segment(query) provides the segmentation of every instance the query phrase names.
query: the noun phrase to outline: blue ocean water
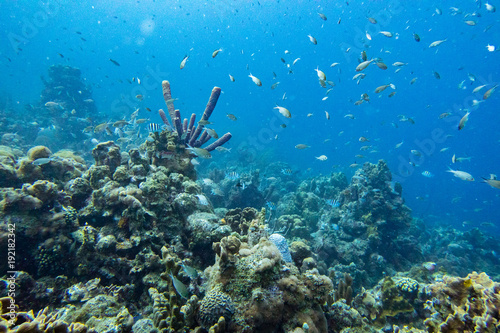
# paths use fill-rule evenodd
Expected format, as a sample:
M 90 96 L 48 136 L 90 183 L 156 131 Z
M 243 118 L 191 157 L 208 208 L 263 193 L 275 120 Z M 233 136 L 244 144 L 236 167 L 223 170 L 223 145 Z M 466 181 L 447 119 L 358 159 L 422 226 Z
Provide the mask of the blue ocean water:
M 156 110 L 165 107 L 161 92 L 161 80 L 170 80 L 176 107 L 185 115 L 202 112 L 213 87 L 220 86 L 223 92 L 211 120 L 219 133 L 231 132 L 234 136 L 227 146 L 232 152 L 226 155 L 215 155 L 213 161 L 238 165 L 238 161 L 252 161 L 246 166 L 263 169 L 268 162 L 282 161 L 305 177 L 341 171 L 350 176 L 356 171 L 349 165 L 386 159 L 394 178 L 403 184 L 403 195 L 414 216 L 430 224 L 453 225 L 461 229 L 463 221 L 471 221 L 467 229 L 485 222 L 498 223 L 499 190 L 480 182 L 481 178 L 500 172 L 498 91 L 485 101 L 482 95 L 499 82 L 498 51 L 488 52 L 487 45 L 499 46 L 498 13 L 489 12 L 481 1 L 454 1 L 437 5 L 431 1 L 342 1 L 135 1 L 125 2 L 103 1 L 7 1 L 0 4 L 2 24 L 0 63 L 2 67 L 1 93 L 22 118 L 30 115 L 23 105 L 37 103 L 43 86 L 40 76 L 45 76 L 50 65 L 61 64 L 80 68 L 85 81 L 92 89 L 98 113 L 95 117 L 104 121 L 128 118 L 137 106 L 141 116 L 161 123 Z M 369 59 L 380 58 L 389 68 L 383 71 L 373 63 L 362 72 L 367 76 L 358 83 L 353 78 L 363 49 Z M 317 67 L 335 84 L 325 101 L 326 90 L 318 84 Z M 467 183 L 447 172 L 449 167 L 471 173 L 476 181 Z M 289 108 L 293 118 L 287 120 L 273 108 L 277 105 Z M 457 127 L 467 108 L 471 113 L 465 128 L 459 131 Z M 452 164 L 452 155 L 470 157 L 470 161 Z M 395 86 L 376 95 L 375 87 L 391 83 Z M 367 93 L 371 101 L 353 105 L 363 93 Z M 253 83 L 248 74 L 252 74 L 262 80 L 262 88 Z M 302 151 L 293 148 L 298 144 L 306 144 L 311 147 Z M 397 74 L 393 62 L 406 63 Z M 437 40 L 447 40 L 433 49 L 428 46 Z M 413 119 L 414 123 L 400 121 L 399 114 Z M 183 70 L 178 67 L 185 56 L 189 57 Z M 232 112 L 238 119 L 235 123 L 225 116 Z M 488 85 L 478 93 L 472 93 L 474 87 Z M 379 31 L 390 31 L 394 37 L 387 38 Z M 423 177 L 422 171 L 430 171 L 435 177 Z M 498 232 L 498 228 L 485 226 L 487 232 Z M 443 112 L 452 113 L 448 118 L 438 119 Z M 133 84 L 132 78 L 141 78 L 141 85 Z M 315 36 L 317 45 L 310 42 L 308 35 Z M 376 24 L 369 23 L 369 16 L 378 19 Z M 223 49 L 214 59 L 211 54 L 218 49 Z M 419 150 L 423 155 L 415 156 L 410 150 Z M 420 43 L 414 39 L 413 33 L 420 35 Z M 326 162 L 315 159 L 326 154 Z M 144 96 L 143 102 L 134 97 L 139 94 Z M 71 132 L 73 128 L 61 128 L 57 130 Z M 359 137 L 366 137 L 370 141 L 360 142 Z M 346 113 L 354 115 L 354 119 L 345 118 Z M 366 151 L 359 150 L 363 146 L 372 146 Z M 326 14 L 326 22 L 317 13 Z M 274 91 L 270 85 L 280 82 Z

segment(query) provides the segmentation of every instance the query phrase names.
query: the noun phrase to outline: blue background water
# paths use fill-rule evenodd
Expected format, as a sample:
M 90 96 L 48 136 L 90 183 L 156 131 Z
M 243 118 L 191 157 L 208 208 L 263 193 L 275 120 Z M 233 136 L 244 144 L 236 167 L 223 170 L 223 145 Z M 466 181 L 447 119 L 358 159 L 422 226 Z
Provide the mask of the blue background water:
M 0 84 L 0 91 L 11 96 L 15 107 L 22 113 L 26 103 L 36 104 L 43 86 L 40 78 L 52 64 L 65 64 L 80 68 L 93 93 L 101 118 L 117 120 L 130 115 L 136 106 L 141 108 L 141 116 L 160 122 L 155 110 L 165 106 L 161 94 L 161 80 L 167 79 L 171 82 L 175 105 L 186 116 L 193 112 L 201 115 L 213 86 L 220 86 L 223 92 L 213 116 L 214 128 L 220 133 L 231 132 L 234 136 L 227 147 L 233 147 L 231 158 L 238 159 L 240 145 L 250 143 L 258 159 L 265 155 L 264 161 L 284 161 L 304 175 L 328 174 L 333 171 L 343 171 L 349 176 L 355 172 L 349 164 L 387 160 L 395 178 L 403 183 L 404 195 L 415 216 L 424 218 L 428 223 L 449 224 L 462 228 L 462 221 L 471 221 L 473 227 L 485 222 L 499 223 L 500 191 L 478 181 L 492 173 L 500 173 L 498 91 L 477 108 L 471 108 L 472 99 L 481 100 L 484 92 L 499 81 L 499 52 L 488 52 L 486 44 L 500 45 L 497 13 L 490 13 L 477 1 L 451 1 L 441 6 L 442 15 L 437 15 L 434 1 L 355 1 L 343 2 L 321 1 L 102 1 L 6 1 L 0 5 L 2 51 L 0 59 L 3 79 Z M 373 64 L 363 71 L 367 77 L 358 84 L 352 80 L 362 49 L 371 57 L 380 57 L 390 67 L 384 72 Z M 326 90 L 320 87 L 315 70 L 318 66 L 336 85 L 323 102 Z M 476 178 L 476 182 L 464 182 L 446 171 L 448 166 L 469 172 Z M 374 93 L 375 87 L 392 82 L 397 88 L 395 97 L 388 98 L 391 88 L 379 94 Z M 461 132 L 456 129 L 465 108 L 472 109 L 469 122 Z M 293 115 L 289 121 L 273 109 L 276 104 L 288 108 Z M 367 92 L 372 100 L 357 107 L 352 103 Z M 471 157 L 471 161 L 451 165 L 452 154 L 458 157 Z M 280 57 L 289 64 L 300 57 L 291 75 Z M 261 79 L 264 86 L 258 87 L 247 76 L 251 73 Z M 407 63 L 398 74 L 391 64 L 396 61 Z M 359 147 L 372 144 L 377 153 L 361 152 Z M 411 148 L 424 152 L 419 162 L 410 152 Z M 431 41 L 448 39 L 437 48 L 428 48 Z M 399 121 L 398 115 L 413 117 L 415 124 Z M 472 89 L 482 84 L 489 84 L 481 93 L 472 94 Z M 190 55 L 185 68 L 180 71 L 179 64 L 185 55 Z M 445 140 L 433 140 L 433 131 L 441 131 Z M 300 143 L 311 145 L 308 150 L 298 150 L 293 147 Z M 226 116 L 227 112 L 235 114 L 239 120 L 233 123 Z M 128 83 L 134 76 L 142 79 L 142 85 Z M 388 38 L 380 34 L 381 30 L 393 32 L 394 37 Z M 452 15 L 449 7 L 458 7 L 462 14 Z M 442 112 L 452 112 L 449 118 L 437 119 Z M 421 165 L 413 168 L 407 161 L 412 158 Z M 467 19 L 478 21 L 474 27 L 464 24 Z M 317 46 L 309 42 L 308 34 L 317 38 Z M 425 169 L 434 174 L 432 178 L 421 176 Z M 323 162 L 314 158 L 323 154 L 329 158 Z M 378 24 L 371 24 L 366 17 L 376 17 Z M 212 52 L 218 48 L 224 49 L 213 59 Z M 369 138 L 370 142 L 358 142 L 360 135 Z M 280 85 L 273 91 L 269 87 L 278 80 Z M 473 84 L 467 74 L 473 73 L 477 79 Z M 144 102 L 134 98 L 137 94 L 145 95 Z M 421 37 L 419 44 L 413 39 L 413 32 Z M 319 11 L 329 18 L 324 22 L 318 15 Z M 327 110 L 332 118 L 327 121 L 323 112 Z M 355 115 L 355 119 L 343 118 L 348 113 Z M 110 58 L 120 62 L 119 67 L 110 62 Z M 466 89 L 457 89 L 464 79 Z M 433 70 L 441 74 L 439 80 L 434 77 Z M 145 107 L 152 108 L 153 114 L 146 113 Z M 332 62 L 340 62 L 339 66 L 331 68 Z M 235 77 L 235 83 L 229 80 L 229 73 Z M 355 154 L 364 154 L 366 158 L 356 158 Z M 446 146 L 449 150 L 442 153 L 438 151 Z M 402 141 L 403 145 L 395 150 L 395 145 Z M 372 37 L 371 41 L 365 37 L 367 31 Z M 482 227 L 493 232 L 499 229 Z

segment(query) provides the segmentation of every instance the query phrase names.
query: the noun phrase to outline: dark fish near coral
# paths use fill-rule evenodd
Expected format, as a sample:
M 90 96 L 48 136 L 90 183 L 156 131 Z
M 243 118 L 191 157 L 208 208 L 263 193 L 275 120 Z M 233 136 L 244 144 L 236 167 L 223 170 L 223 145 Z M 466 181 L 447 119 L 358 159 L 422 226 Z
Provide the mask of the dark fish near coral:
M 119 66 L 121 65 L 116 61 L 110 58 L 109 60 L 110 60 L 114 65 Z

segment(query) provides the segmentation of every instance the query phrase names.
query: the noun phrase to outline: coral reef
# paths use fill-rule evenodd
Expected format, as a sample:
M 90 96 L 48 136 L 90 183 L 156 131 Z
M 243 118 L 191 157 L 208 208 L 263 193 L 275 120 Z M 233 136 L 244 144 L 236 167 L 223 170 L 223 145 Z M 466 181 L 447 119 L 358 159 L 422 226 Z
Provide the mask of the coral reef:
M 425 310 L 428 314 L 425 323 L 428 332 L 497 332 L 500 328 L 500 284 L 491 280 L 486 273 L 479 273 L 473 272 L 463 278 L 443 276 L 443 281 L 430 285 L 427 289 L 432 297 L 425 304 Z
M 15 304 L 14 300 L 10 297 L 0 298 L 0 331 L 8 333 L 20 332 L 39 333 L 48 333 L 52 332 L 71 333 L 87 333 L 98 332 L 78 322 L 74 322 L 69 324 L 59 317 L 59 313 L 49 313 L 47 307 L 39 311 L 35 316 L 32 309 L 28 312 L 16 312 L 12 313 L 7 309 L 10 304 Z
M 385 161 L 364 164 L 349 181 L 342 172 L 316 177 L 266 155 L 266 163 L 241 165 L 250 160 L 243 154 L 231 163 L 216 161 L 195 167 L 196 158 L 209 159 L 212 151 L 229 152 L 223 145 L 232 137 L 229 133 L 220 137 L 208 126 L 221 91 L 215 86 L 199 122 L 194 114 L 184 120 L 175 108 L 168 81 L 161 84 L 167 109 L 158 111 L 165 126 L 149 123 L 147 138 L 141 130 L 137 109 L 129 119 L 95 125 L 91 117 L 96 110 L 78 69 L 58 65 L 48 70 L 51 80 L 45 84 L 41 105 L 27 109 L 42 114 L 30 131 L 39 134 L 35 146 L 16 134 L 15 125 L 2 135 L 0 155 L 0 247 L 8 249 L 9 227 L 14 225 L 17 244 L 15 282 L 0 278 L 0 297 L 16 287 L 15 304 L 30 312 L 16 312 L 16 321 L 10 324 L 5 309 L 11 298 L 1 298 L 0 332 L 114 332 L 118 333 L 295 332 L 493 332 L 499 329 L 500 285 L 492 280 L 498 276 L 499 239 L 476 228 L 462 232 L 446 226 L 428 230 L 421 219 L 412 219 L 410 210 L 403 201 L 401 184 L 394 183 Z M 71 137 L 70 142 L 86 141 L 87 153 L 76 150 L 58 150 L 58 142 Z M 497 276 L 473 273 L 461 278 L 450 275 L 469 272 L 474 265 L 486 268 Z M 80 98 L 70 99 L 76 89 L 83 89 Z M 7 271 L 6 262 L 1 261 L 0 270 Z M 72 137 L 64 127 L 77 131 Z

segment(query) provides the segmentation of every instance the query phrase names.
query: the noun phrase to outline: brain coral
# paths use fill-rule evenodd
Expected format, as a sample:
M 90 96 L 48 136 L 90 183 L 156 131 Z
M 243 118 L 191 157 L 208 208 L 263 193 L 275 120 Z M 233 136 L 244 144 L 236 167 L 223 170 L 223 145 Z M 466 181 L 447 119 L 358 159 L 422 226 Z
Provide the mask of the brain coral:
M 215 324 L 222 315 L 228 322 L 230 320 L 234 312 L 234 305 L 230 296 L 226 294 L 218 287 L 216 287 L 208 292 L 202 300 L 201 299 L 198 315 L 199 322 L 205 327 L 209 327 Z

